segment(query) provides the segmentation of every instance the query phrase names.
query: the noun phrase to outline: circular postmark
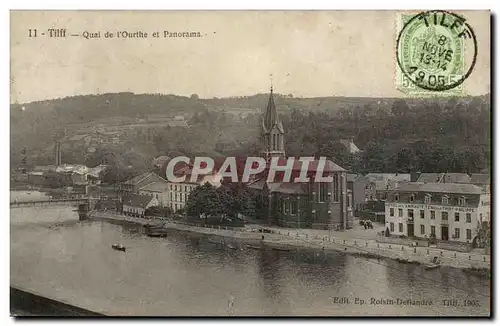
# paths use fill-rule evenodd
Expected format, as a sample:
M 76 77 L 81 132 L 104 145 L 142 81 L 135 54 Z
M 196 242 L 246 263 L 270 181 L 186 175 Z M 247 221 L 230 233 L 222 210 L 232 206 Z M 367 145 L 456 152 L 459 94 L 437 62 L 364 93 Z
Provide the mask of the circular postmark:
M 444 91 L 452 89 L 463 83 L 473 71 L 477 55 L 477 42 L 473 29 L 466 23 L 466 19 L 455 14 L 439 10 L 420 13 L 411 17 L 407 17 L 397 39 L 396 55 L 398 64 L 403 74 L 410 82 L 423 89 L 430 91 Z

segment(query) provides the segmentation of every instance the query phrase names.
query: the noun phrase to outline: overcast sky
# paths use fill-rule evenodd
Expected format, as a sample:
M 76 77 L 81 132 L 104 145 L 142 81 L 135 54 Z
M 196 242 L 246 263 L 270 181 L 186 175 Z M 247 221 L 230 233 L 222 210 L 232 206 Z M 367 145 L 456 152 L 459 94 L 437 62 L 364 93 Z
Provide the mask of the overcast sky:
M 27 12 L 11 12 L 11 101 L 20 103 L 75 95 L 130 91 L 136 93 L 158 93 L 188 95 L 195 93 L 202 97 L 220 97 L 250 95 L 269 91 L 269 75 L 273 73 L 273 82 L 276 92 L 298 96 L 405 96 L 395 88 L 396 11 L 264 12 L 80 12 Z M 478 59 L 473 73 L 464 84 L 467 94 L 476 95 L 488 93 L 490 89 L 490 23 L 489 12 L 464 12 L 478 39 Z M 199 31 L 205 36 L 198 38 L 103 39 L 105 31 L 143 31 L 147 33 L 169 31 Z M 50 28 L 66 28 L 68 33 L 101 32 L 101 39 L 86 40 L 80 37 L 57 39 L 39 35 Z M 28 38 L 28 28 L 37 28 L 38 38 Z

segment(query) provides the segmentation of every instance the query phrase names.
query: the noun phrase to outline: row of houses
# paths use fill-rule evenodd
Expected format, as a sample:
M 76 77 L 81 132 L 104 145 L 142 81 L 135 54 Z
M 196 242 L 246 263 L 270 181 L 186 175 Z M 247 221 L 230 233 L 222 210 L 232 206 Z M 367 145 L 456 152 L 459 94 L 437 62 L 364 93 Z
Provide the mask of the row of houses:
M 197 187 L 208 182 L 214 186 L 219 187 L 221 184 L 221 177 L 216 173 L 204 176 L 199 176 L 196 180 L 191 181 L 192 166 L 184 166 L 176 171 L 175 174 L 186 176 L 185 181 L 176 183 L 170 182 L 153 172 L 147 172 L 137 176 L 125 182 L 122 186 L 121 191 L 122 191 L 123 211 L 127 214 L 143 216 L 148 208 L 155 206 L 164 207 L 168 207 L 174 212 L 184 209 L 189 198 L 191 191 Z
M 54 174 L 58 174 L 65 177 L 71 185 L 83 186 L 90 184 L 96 184 L 100 183 L 100 174 L 108 167 L 105 165 L 101 165 L 91 168 L 82 165 L 68 164 L 63 164 L 59 165 L 53 165 L 35 166 L 32 171 L 27 172 L 28 182 L 34 185 L 45 186 L 48 177 Z
M 489 174 L 484 174 L 474 173 L 470 175 L 463 173 L 413 173 L 409 174 L 401 173 L 369 173 L 365 175 L 357 174 L 347 174 L 347 188 L 352 191 L 354 209 L 359 211 L 363 209 L 368 201 L 382 201 L 387 199 L 388 191 L 391 189 L 410 182 L 449 184 L 471 184 L 481 187 L 482 191 L 486 193 L 490 193 L 490 188 L 491 178 Z
M 393 236 L 417 239 L 433 239 L 452 243 L 473 244 L 477 242 L 477 236 L 479 229 L 490 230 L 490 188 L 491 180 L 489 174 L 441 173 L 416 173 L 410 174 L 370 173 L 364 176 L 351 174 L 347 175 L 348 187 L 352 191 L 355 208 L 361 216 L 376 216 L 380 222 L 384 222 L 387 233 Z

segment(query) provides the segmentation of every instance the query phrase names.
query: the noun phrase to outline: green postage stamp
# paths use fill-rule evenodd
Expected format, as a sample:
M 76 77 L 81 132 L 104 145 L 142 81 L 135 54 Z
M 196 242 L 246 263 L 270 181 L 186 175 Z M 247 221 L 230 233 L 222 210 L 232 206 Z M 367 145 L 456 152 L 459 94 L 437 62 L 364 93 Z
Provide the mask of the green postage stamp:
M 467 22 L 466 18 L 450 12 L 437 10 L 418 13 L 403 13 L 398 16 L 398 33 L 396 51 L 397 66 L 396 87 L 403 92 L 412 95 L 458 95 L 464 92 L 463 83 L 473 70 L 477 55 L 477 44 L 474 32 Z

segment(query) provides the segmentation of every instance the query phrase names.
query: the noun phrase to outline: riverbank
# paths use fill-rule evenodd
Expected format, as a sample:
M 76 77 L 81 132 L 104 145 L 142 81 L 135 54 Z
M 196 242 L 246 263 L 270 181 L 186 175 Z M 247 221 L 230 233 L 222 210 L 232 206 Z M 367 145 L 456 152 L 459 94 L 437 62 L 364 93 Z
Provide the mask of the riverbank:
M 168 228 L 180 231 L 210 236 L 213 241 L 229 244 L 234 247 L 242 247 L 248 245 L 255 249 L 264 248 L 283 250 L 291 250 L 304 249 L 342 252 L 350 255 L 369 258 L 390 259 L 403 263 L 417 264 L 424 265 L 429 263 L 434 256 L 440 257 L 442 267 L 449 267 L 490 277 L 490 256 L 456 252 L 447 250 L 421 248 L 377 243 L 373 241 L 358 239 L 350 239 L 335 237 L 336 232 L 329 238 L 302 236 L 298 233 L 289 232 L 265 233 L 253 232 L 247 228 L 231 229 L 227 230 L 223 227 L 208 228 L 177 223 L 168 221 Z M 159 223 L 159 221 L 113 214 L 108 212 L 93 212 L 91 216 L 92 220 L 103 220 L 118 223 L 132 223 L 141 225 Z

